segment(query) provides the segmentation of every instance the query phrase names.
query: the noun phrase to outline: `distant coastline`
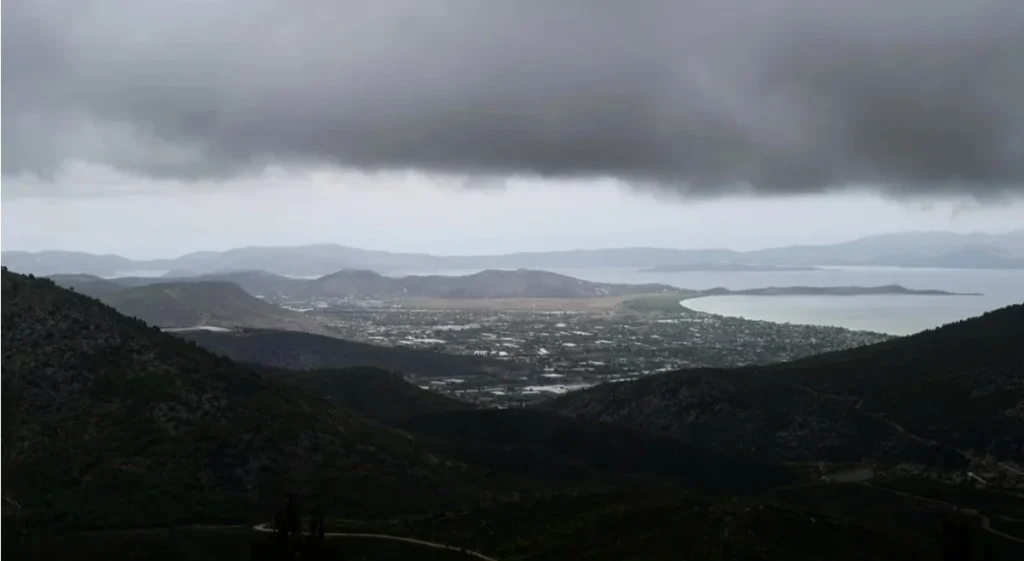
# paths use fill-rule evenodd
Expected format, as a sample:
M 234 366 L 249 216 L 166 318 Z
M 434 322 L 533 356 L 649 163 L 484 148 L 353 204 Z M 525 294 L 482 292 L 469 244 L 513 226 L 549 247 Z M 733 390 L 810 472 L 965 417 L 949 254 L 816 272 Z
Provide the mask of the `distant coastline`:
M 912 289 L 893 284 L 877 286 L 813 287 L 803 286 L 755 288 L 742 290 L 712 289 L 695 293 L 680 300 L 679 305 L 688 310 L 699 313 L 781 323 L 808 325 L 825 325 L 898 336 L 906 335 L 970 316 L 986 309 L 991 299 L 978 292 L 959 292 L 931 289 Z M 903 314 L 908 314 L 905 319 L 899 318 Z
M 638 270 L 639 273 L 661 273 L 684 272 L 793 272 L 816 271 L 827 271 L 823 268 L 810 266 L 785 266 L 732 263 L 696 263 L 692 264 L 662 265 Z
M 701 291 L 688 295 L 685 299 L 715 296 L 853 296 L 876 295 L 944 296 L 982 296 L 982 293 L 964 293 L 933 289 L 913 289 L 894 284 L 878 286 L 845 286 L 825 287 L 805 286 L 769 287 L 733 290 L 719 287 Z

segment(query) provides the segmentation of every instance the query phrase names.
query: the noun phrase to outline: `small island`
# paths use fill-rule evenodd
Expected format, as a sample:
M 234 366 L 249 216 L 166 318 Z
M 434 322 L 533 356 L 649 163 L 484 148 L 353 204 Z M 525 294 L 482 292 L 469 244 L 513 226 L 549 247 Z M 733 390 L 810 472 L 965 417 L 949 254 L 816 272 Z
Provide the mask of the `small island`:
M 690 298 L 727 295 L 748 296 L 852 296 L 875 295 L 904 295 L 927 296 L 981 296 L 981 293 L 960 293 L 934 289 L 912 289 L 897 284 L 868 287 L 856 286 L 840 286 L 830 287 L 808 286 L 771 287 L 733 290 L 721 287 L 700 291 Z
M 642 273 L 687 272 L 779 272 L 822 271 L 827 269 L 808 266 L 785 266 L 733 263 L 726 262 L 724 263 L 700 263 L 663 265 L 637 270 Z

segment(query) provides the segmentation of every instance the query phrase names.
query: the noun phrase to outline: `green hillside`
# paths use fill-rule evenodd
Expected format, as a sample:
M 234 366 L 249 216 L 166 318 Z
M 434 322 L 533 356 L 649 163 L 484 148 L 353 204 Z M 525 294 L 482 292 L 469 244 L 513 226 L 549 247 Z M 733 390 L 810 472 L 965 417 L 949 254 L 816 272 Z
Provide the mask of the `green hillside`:
M 96 301 L 59 288 L 49 281 L 4 272 L 2 317 L 3 447 L 4 496 L 21 504 L 20 519 L 26 523 L 57 527 L 145 526 L 173 522 L 193 522 L 266 517 L 265 510 L 289 490 L 328 496 L 339 509 L 366 514 L 438 500 L 438 481 L 449 473 L 407 436 L 335 409 L 325 402 L 307 398 L 257 374 L 129 318 Z
M 381 346 L 314 334 L 293 331 L 251 329 L 240 329 L 229 333 L 201 331 L 180 332 L 175 334 L 195 342 L 202 347 L 236 361 L 292 370 L 336 369 L 367 366 L 398 372 L 409 375 L 438 376 L 510 375 L 527 371 L 528 367 L 494 359 L 456 355 L 410 348 Z
M 863 411 L 880 413 L 921 437 L 937 440 L 976 453 L 1024 463 L 1024 304 L 1020 304 L 989 312 L 979 317 L 950 324 L 914 335 L 869 346 L 809 358 L 758 370 L 763 374 L 825 394 L 845 396 L 864 402 L 859 406 Z
M 750 493 L 773 487 L 793 484 L 804 480 L 795 471 L 779 466 L 761 463 L 685 444 L 675 439 L 653 435 L 610 424 L 570 419 L 539 410 L 502 410 L 453 411 L 410 418 L 397 424 L 445 456 L 463 461 L 492 478 L 515 478 L 557 488 L 611 478 L 617 481 L 624 476 L 649 476 L 673 485 L 709 494 L 731 493 L 736 494 Z
M 376 370 L 287 372 L 251 370 L 125 316 L 98 301 L 58 287 L 52 282 L 3 271 L 3 475 L 5 532 L 22 558 L 95 559 L 131 551 L 129 558 L 243 559 L 268 539 L 237 525 L 267 522 L 283 493 L 293 492 L 326 506 L 331 529 L 419 539 L 480 551 L 505 561 L 558 559 L 651 560 L 672 557 L 709 560 L 937 559 L 938 520 L 954 515 L 953 503 L 978 510 L 958 515 L 999 546 L 996 559 L 1013 559 L 1015 542 L 982 529 L 981 522 L 1013 532 L 1018 511 L 1003 491 L 979 495 L 909 479 L 888 481 L 875 497 L 898 496 L 898 502 L 841 493 L 851 486 L 808 483 L 804 467 L 780 464 L 815 457 L 855 462 L 872 454 L 886 460 L 958 465 L 964 458 L 903 435 L 846 396 L 823 396 L 781 376 L 783 368 L 691 371 L 601 387 L 558 400 L 556 409 L 577 419 L 537 410 L 474 410 Z M 348 558 L 458 558 L 393 543 L 364 543 L 348 548 L 344 538 L 330 545 Z M 56 535 L 55 531 L 119 527 L 117 533 Z M 193 527 L 154 533 L 145 529 L 172 525 Z M 887 504 L 900 523 L 882 523 Z M 631 424 L 647 431 L 604 423 L 602 419 Z
M 273 378 L 285 384 L 300 388 L 310 396 L 326 400 L 339 409 L 350 411 L 366 417 L 382 419 L 397 419 L 442 412 L 472 410 L 474 406 L 407 383 L 400 375 L 370 367 L 358 367 L 345 369 L 305 371 L 296 372 L 284 371 L 274 373 Z
M 1011 306 L 980 317 L 922 333 L 869 346 L 772 366 L 716 370 L 705 369 L 677 371 L 620 384 L 607 384 L 567 395 L 543 406 L 579 418 L 618 422 L 645 430 L 671 434 L 692 443 L 780 462 L 868 462 L 886 466 L 907 463 L 955 471 L 971 464 L 993 467 L 985 457 L 1019 463 L 1024 461 L 1024 345 L 1024 306 Z

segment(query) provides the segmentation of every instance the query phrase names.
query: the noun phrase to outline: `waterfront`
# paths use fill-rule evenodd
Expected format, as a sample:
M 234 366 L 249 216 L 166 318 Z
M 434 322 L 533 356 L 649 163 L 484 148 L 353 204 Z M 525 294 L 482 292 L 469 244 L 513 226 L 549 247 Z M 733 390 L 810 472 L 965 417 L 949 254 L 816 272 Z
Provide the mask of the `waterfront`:
M 1024 302 L 1024 270 L 952 269 L 880 267 L 830 267 L 814 271 L 732 272 L 678 272 L 644 273 L 629 269 L 555 269 L 556 272 L 592 281 L 624 283 L 664 283 L 682 288 L 707 289 L 717 287 L 743 289 L 773 286 L 875 286 L 897 284 L 913 289 L 936 289 L 954 292 L 978 292 L 982 296 L 729 296 L 700 298 L 686 301 L 687 308 L 708 313 L 783 323 L 826 325 L 900 335 L 908 334 L 978 315 L 1008 305 Z M 445 271 L 441 274 L 468 274 L 476 271 Z

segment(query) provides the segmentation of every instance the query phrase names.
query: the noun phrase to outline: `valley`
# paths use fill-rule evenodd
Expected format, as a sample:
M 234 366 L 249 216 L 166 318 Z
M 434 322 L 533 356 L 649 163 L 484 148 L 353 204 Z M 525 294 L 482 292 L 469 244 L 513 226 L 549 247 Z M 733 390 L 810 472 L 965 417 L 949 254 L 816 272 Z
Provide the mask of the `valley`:
M 684 550 L 694 559 L 816 559 L 822 548 L 834 548 L 834 559 L 934 559 L 950 527 L 1003 560 L 1017 556 L 1021 460 L 1020 367 L 1021 305 L 906 338 L 834 328 L 756 322 L 696 312 L 681 306 L 678 293 L 639 294 L 599 309 L 418 308 L 411 299 L 283 302 L 291 311 L 254 296 L 208 299 L 200 282 L 188 300 L 153 284 L 137 309 L 174 318 L 182 310 L 209 307 L 211 323 L 157 329 L 53 283 L 4 271 L 4 298 L 4 337 L 5 523 L 17 523 L 17 550 L 75 559 L 116 542 L 146 555 L 170 546 L 191 559 L 199 542 L 233 557 L 274 546 L 265 526 L 276 495 L 290 489 L 328 508 L 329 539 L 316 555 L 358 554 L 372 560 L 391 551 L 418 558 L 546 559 L 569 556 L 587 542 L 594 559 L 649 559 Z M 297 317 L 333 335 L 245 326 L 246 322 Z M 154 524 L 182 528 L 181 534 L 139 534 L 135 529 Z M 40 528 L 70 529 L 70 542 L 48 538 Z M 133 529 L 93 540 L 83 529 Z
M 336 331 L 342 338 L 392 347 L 428 350 L 448 354 L 492 359 L 517 366 L 515 373 L 499 372 L 483 376 L 463 376 L 455 370 L 442 377 L 413 369 L 403 370 L 411 382 L 478 404 L 497 407 L 516 406 L 539 401 L 564 392 L 605 382 L 629 380 L 655 373 L 694 367 L 723 367 L 776 362 L 888 340 L 886 335 L 820 326 L 790 326 L 694 312 L 680 306 L 676 297 L 665 297 L 671 307 L 662 306 L 651 311 L 635 311 L 631 300 L 606 310 L 443 309 L 421 308 L 409 302 L 367 308 L 354 305 L 318 307 L 308 312 Z
M 3 554 L 16 561 L 1024 561 L 1024 227 L 1024 0 L 848 2 L 806 0 L 634 2 L 438 2 L 2 0 L 3 129 L 0 271 L 0 451 Z

